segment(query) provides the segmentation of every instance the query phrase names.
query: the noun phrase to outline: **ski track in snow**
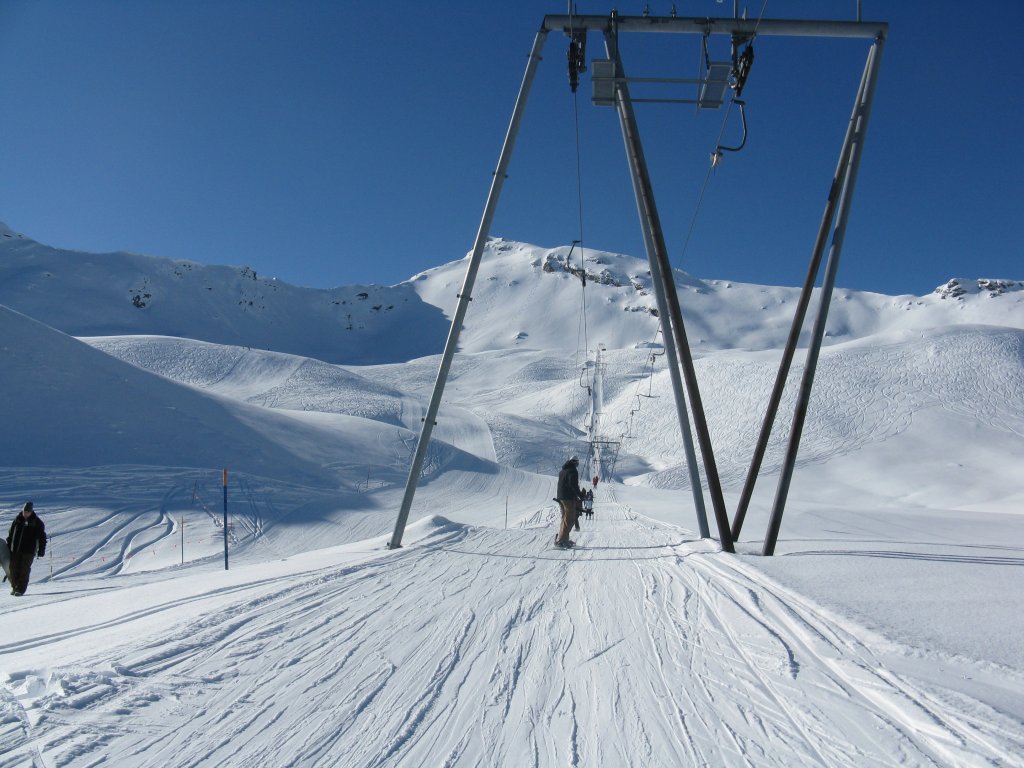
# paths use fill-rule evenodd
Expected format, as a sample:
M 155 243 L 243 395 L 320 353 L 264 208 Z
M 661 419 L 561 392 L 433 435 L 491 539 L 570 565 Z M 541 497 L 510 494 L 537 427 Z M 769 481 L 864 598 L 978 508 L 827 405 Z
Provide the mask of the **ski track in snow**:
M 65 664 L 13 673 L 0 691 L 0 765 L 88 766 L 102 761 L 119 766 L 365 766 L 606 765 L 839 766 L 1020 764 L 1024 741 L 1018 724 L 995 712 L 945 706 L 938 697 L 893 673 L 854 633 L 819 615 L 813 606 L 687 532 L 640 516 L 603 488 L 594 521 L 583 520 L 575 551 L 553 548 L 554 508 L 511 531 L 449 524 L 416 545 L 310 572 L 284 573 L 227 589 L 211 584 L 196 595 L 173 596 L 120 618 L 126 630 L 118 642 Z M 170 626 L 132 636 L 132 620 L 164 613 Z M 67 638 L 39 637 L 41 646 Z
M 799 465 L 818 464 L 886 440 L 908 429 L 918 411 L 940 407 L 996 430 L 1019 436 L 1024 435 L 1024 370 L 1019 363 L 1024 354 L 1024 337 L 1018 330 L 1002 329 L 970 330 L 955 329 L 893 344 L 862 347 L 855 344 L 824 348 L 820 359 L 800 445 Z M 698 359 L 697 371 L 722 483 L 726 486 L 743 483 L 779 363 L 773 356 L 754 360 L 730 352 Z M 635 414 L 637 388 L 612 375 L 605 380 L 607 421 L 632 428 L 633 437 L 624 441 L 624 450 L 646 456 L 663 457 L 663 464 L 648 480 L 657 487 L 689 487 L 689 481 L 680 442 L 678 423 L 664 417 L 665 410 L 642 404 Z M 803 364 L 798 358 L 791 371 L 762 466 L 765 472 L 777 472 L 784 458 Z M 672 402 L 669 378 L 662 366 L 644 386 L 663 402 Z M 636 368 L 636 353 L 619 352 L 608 357 L 622 359 L 623 369 Z M 828 418 L 813 418 L 817 414 L 827 414 Z
M 89 341 L 109 353 L 194 388 L 284 413 L 297 422 L 343 424 L 359 453 L 320 456 L 343 488 L 311 489 L 281 478 L 232 473 L 232 569 L 230 579 L 217 568 L 221 536 L 220 470 L 133 466 L 5 468 L 4 487 L 45 499 L 50 553 L 34 569 L 31 601 L 11 600 L 2 613 L 10 636 L 0 641 L 0 766 L 331 766 L 1024 765 L 1021 712 L 971 699 L 948 672 L 918 680 L 880 637 L 774 582 L 741 557 L 729 557 L 685 530 L 641 516 L 625 502 L 653 491 L 602 483 L 595 521 L 584 521 L 576 551 L 552 548 L 556 514 L 545 473 L 560 464 L 586 407 L 576 368 L 581 361 L 549 348 L 466 352 L 455 359 L 417 500 L 420 508 L 479 525 L 447 524 L 393 553 L 365 540 L 386 528 L 437 369 L 437 357 L 349 369 L 283 354 L 176 339 L 119 337 Z M 1024 434 L 1024 336 L 1018 328 L 973 327 L 894 333 L 885 341 L 835 343 L 823 350 L 798 464 L 824 464 L 893 442 L 939 410 L 959 417 L 943 422 L 1000 450 Z M 628 482 L 660 488 L 688 486 L 663 360 L 652 375 L 642 374 L 649 347 L 609 350 L 604 422 L 622 430 Z M 731 490 L 742 479 L 773 379 L 778 354 L 711 347 L 696 362 L 723 482 Z M 950 555 L 884 539 L 821 544 L 812 554 L 896 555 L 909 567 L 930 557 L 978 566 L 958 548 Z M 765 459 L 766 472 L 778 470 L 795 393 L 790 385 Z M 1020 670 L 981 663 L 967 669 L 998 674 L 1007 689 L 1019 688 Z M 500 498 L 512 499 L 518 528 L 500 531 Z M 890 503 L 877 510 L 892 529 L 910 525 Z M 533 345 L 534 338 L 505 322 L 501 332 Z M 987 502 L 977 483 L 968 483 L 970 504 Z M 915 645 L 922 665 L 943 655 Z M 1019 557 L 989 560 L 1008 574 Z M 1004 489 L 994 509 L 1013 509 Z M 664 501 L 651 514 L 679 515 Z M 971 459 L 977 466 L 987 457 L 979 444 Z M 384 428 L 341 418 L 377 420 Z
M 799 465 L 819 464 L 905 432 L 919 410 L 939 407 L 999 431 L 1024 437 L 1024 367 L 1024 335 L 1016 329 L 972 328 L 930 333 L 890 344 L 862 347 L 857 342 L 823 349 L 800 446 Z M 110 354 L 174 379 L 269 407 L 354 415 L 417 429 L 423 410 L 419 401 L 398 396 L 391 387 L 400 369 L 404 388 L 425 398 L 435 379 L 437 359 L 425 358 L 405 364 L 362 367 L 357 375 L 338 367 L 284 355 L 178 340 L 122 337 L 89 341 Z M 444 426 L 455 414 L 463 392 L 472 392 L 471 411 L 487 425 L 483 454 L 509 466 L 531 469 L 559 464 L 568 424 L 585 419 L 586 397 L 579 385 L 576 360 L 542 351 L 502 351 L 459 356 L 454 364 L 436 439 L 445 441 Z M 620 461 L 635 457 L 655 458 L 645 482 L 664 489 L 690 486 L 677 421 L 664 417 L 673 397 L 663 358 L 652 369 L 646 364 L 650 349 L 609 350 L 605 380 L 605 423 L 609 436 L 621 441 Z M 697 359 L 697 373 L 723 486 L 742 484 L 778 367 L 775 352 L 751 360 L 749 355 L 724 350 Z M 777 472 L 783 461 L 802 368 L 802 357 L 794 361 L 762 467 L 766 473 Z M 517 361 L 497 383 L 490 374 L 496 359 Z

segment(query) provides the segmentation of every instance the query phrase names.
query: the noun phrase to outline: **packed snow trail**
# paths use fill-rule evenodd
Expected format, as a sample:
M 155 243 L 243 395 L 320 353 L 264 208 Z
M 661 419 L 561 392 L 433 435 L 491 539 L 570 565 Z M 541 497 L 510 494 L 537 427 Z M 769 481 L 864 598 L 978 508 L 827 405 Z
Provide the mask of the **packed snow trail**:
M 34 614 L 45 630 L 20 628 L 0 646 L 19 666 L 0 691 L 0 765 L 87 766 L 105 760 L 117 766 L 619 766 L 965 765 L 1019 764 L 1023 737 L 999 714 L 946 705 L 894 674 L 855 636 L 713 546 L 679 529 L 642 517 L 604 491 L 571 552 L 554 549 L 554 505 L 529 526 L 504 530 L 459 525 L 435 518 L 432 531 L 398 552 L 350 545 L 335 551 L 327 568 L 321 552 L 226 573 L 209 572 L 117 589 L 121 597 L 68 595 L 70 582 L 40 584 Z M 74 599 L 95 601 L 85 620 L 58 617 Z M 19 627 L 20 610 L 7 618 Z

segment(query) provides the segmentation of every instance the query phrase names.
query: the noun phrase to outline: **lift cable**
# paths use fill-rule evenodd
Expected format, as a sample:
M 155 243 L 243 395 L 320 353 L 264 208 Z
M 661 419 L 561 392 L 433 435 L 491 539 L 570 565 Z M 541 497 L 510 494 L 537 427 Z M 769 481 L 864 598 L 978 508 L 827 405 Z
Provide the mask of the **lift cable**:
M 682 264 L 684 259 L 695 228 L 696 224 L 711 177 L 718 163 L 712 159 L 704 178 L 693 213 L 684 243 L 677 261 L 677 266 Z M 733 102 L 730 101 L 720 129 L 718 140 L 715 144 L 720 147 Z
M 568 1 L 569 21 L 568 72 L 571 91 L 574 123 L 576 173 L 576 201 L 579 235 L 573 242 L 566 260 L 566 270 L 572 273 L 572 254 L 578 244 L 580 249 L 581 308 L 577 334 L 577 344 L 573 366 L 574 370 L 579 368 L 580 350 L 586 355 L 589 348 L 587 317 L 585 260 L 583 247 L 584 237 L 584 210 L 582 186 L 580 120 L 577 92 L 579 73 L 586 70 L 585 50 L 587 30 L 577 31 L 573 25 L 574 10 L 572 0 Z M 570 412 L 575 413 L 577 409 L 575 399 L 579 393 L 574 389 L 573 401 Z M 568 436 L 571 451 L 572 436 L 571 432 Z
M 700 190 L 693 214 L 677 263 L 682 264 L 689 246 L 710 180 L 722 157 L 722 151 L 738 151 L 745 146 L 747 137 L 747 126 L 744 101 L 739 98 L 746 83 L 753 60 L 753 51 L 752 44 L 765 13 L 768 0 L 764 0 L 754 29 L 744 41 L 733 39 L 733 70 L 731 74 L 733 94 L 724 115 L 714 151 L 711 156 L 711 161 Z M 728 147 L 721 144 L 734 103 L 739 107 L 742 124 L 742 141 L 737 147 Z M 742 53 L 737 53 L 737 43 L 746 42 L 746 47 Z M 708 61 L 709 57 L 705 40 L 704 55 Z

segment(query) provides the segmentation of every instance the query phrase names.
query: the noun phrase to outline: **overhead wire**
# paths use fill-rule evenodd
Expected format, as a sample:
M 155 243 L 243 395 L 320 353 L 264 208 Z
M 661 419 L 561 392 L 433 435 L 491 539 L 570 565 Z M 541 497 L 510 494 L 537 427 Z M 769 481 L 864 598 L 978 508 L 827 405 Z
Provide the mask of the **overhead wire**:
M 581 313 L 583 326 L 584 348 L 589 349 L 587 318 L 586 289 L 584 246 L 584 227 L 581 156 L 580 124 L 577 94 L 573 92 L 573 100 L 575 127 L 576 151 L 576 171 L 577 201 L 579 225 L 580 265 L 582 288 L 582 309 Z
M 577 242 L 580 246 L 581 309 L 577 335 L 577 346 L 574 361 L 574 370 L 579 368 L 580 347 L 580 336 L 583 340 L 582 349 L 589 353 L 589 343 L 587 322 L 586 289 L 584 246 L 584 227 L 580 122 L 577 92 L 574 86 L 572 93 L 576 158 L 576 172 L 577 212 L 579 228 L 579 238 Z M 677 261 L 677 267 L 684 258 L 690 244 L 716 163 L 711 163 L 705 174 L 682 248 Z M 729 102 L 721 123 L 715 147 L 721 147 L 723 137 L 728 124 L 735 98 Z M 768 0 L 764 0 L 753 31 L 750 36 L 751 41 L 756 37 L 760 24 L 764 17 Z M 572 0 L 569 0 L 569 31 L 570 39 L 575 40 Z M 572 266 L 567 256 L 567 269 L 571 272 Z M 571 411 L 576 413 L 575 395 Z M 653 377 L 653 360 L 651 373 Z
M 576 176 L 576 202 L 579 236 L 574 242 L 566 259 L 566 269 L 572 274 L 571 256 L 576 244 L 580 246 L 580 263 L 579 274 L 581 281 L 581 307 L 577 330 L 577 341 L 573 364 L 574 373 L 580 366 L 581 337 L 583 354 L 587 356 L 589 348 L 589 334 L 587 322 L 586 281 L 584 249 L 584 211 L 582 181 L 582 161 L 579 107 L 576 89 L 574 86 L 571 90 L 574 125 Z M 576 33 L 573 23 L 573 10 L 571 0 L 569 0 L 569 34 L 571 42 L 576 40 Z M 575 388 L 570 412 L 575 415 L 577 411 L 576 399 L 578 393 Z M 579 412 L 584 415 L 586 411 L 586 401 Z M 571 445 L 573 438 L 571 431 L 567 437 Z
M 676 267 L 681 267 L 693 235 L 698 217 L 702 207 L 710 180 L 718 164 L 712 161 L 707 169 L 695 206 L 683 245 L 676 261 Z M 721 148 L 722 140 L 726 129 L 735 99 L 730 99 L 728 106 L 723 117 L 716 142 L 716 148 Z M 764 17 L 768 0 L 764 0 L 759 15 L 749 39 L 751 41 L 756 38 L 759 27 Z
M 695 207 L 684 242 L 677 260 L 676 266 L 680 267 L 685 256 L 694 231 L 699 214 L 701 210 L 710 179 L 716 167 L 714 163 L 709 163 L 697 200 Z M 722 121 L 716 145 L 720 145 L 727 125 L 733 102 L 731 100 Z

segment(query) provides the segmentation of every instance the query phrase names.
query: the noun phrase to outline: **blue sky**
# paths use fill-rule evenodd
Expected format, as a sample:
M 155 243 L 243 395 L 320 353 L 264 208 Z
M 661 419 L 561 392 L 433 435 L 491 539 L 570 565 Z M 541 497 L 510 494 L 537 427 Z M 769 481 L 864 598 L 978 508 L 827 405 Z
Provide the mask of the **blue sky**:
M 212 264 L 250 265 L 260 273 L 305 286 L 401 282 L 420 270 L 463 256 L 471 246 L 535 33 L 545 13 L 565 13 L 565 2 L 352 2 L 0 0 L 0 221 L 46 244 L 96 251 L 127 250 Z M 862 0 L 863 15 L 891 25 L 839 277 L 840 286 L 889 293 L 925 293 L 952 277 L 1024 278 L 1019 222 L 1024 201 L 1019 133 L 1023 112 L 1016 37 L 1024 21 L 1024 2 L 996 0 L 968 13 L 966 3 Z M 697 208 L 724 113 L 683 106 L 638 105 L 638 119 L 673 262 L 698 277 L 784 285 L 801 284 L 869 44 L 863 41 L 760 38 L 747 89 L 748 143 L 716 169 Z M 552 33 L 546 45 L 492 234 L 546 246 L 568 244 L 581 236 L 576 178 L 576 115 L 579 119 L 584 243 L 589 247 L 645 256 L 615 112 L 590 105 L 588 72 L 574 101 L 565 74 L 566 38 Z M 697 36 L 629 36 L 623 39 L 624 64 L 632 75 L 693 77 L 699 61 Z M 766 18 L 854 18 L 856 1 L 767 0 Z M 669 13 L 672 1 L 577 1 L 580 13 Z M 678 0 L 680 15 L 730 15 L 732 1 Z M 736 111 L 724 127 L 727 143 L 739 140 Z M 603 55 L 600 38 L 591 34 L 587 58 Z M 724 59 L 728 43 L 716 37 L 711 55 Z M 760 13 L 763 0 L 748 4 L 752 17 Z

